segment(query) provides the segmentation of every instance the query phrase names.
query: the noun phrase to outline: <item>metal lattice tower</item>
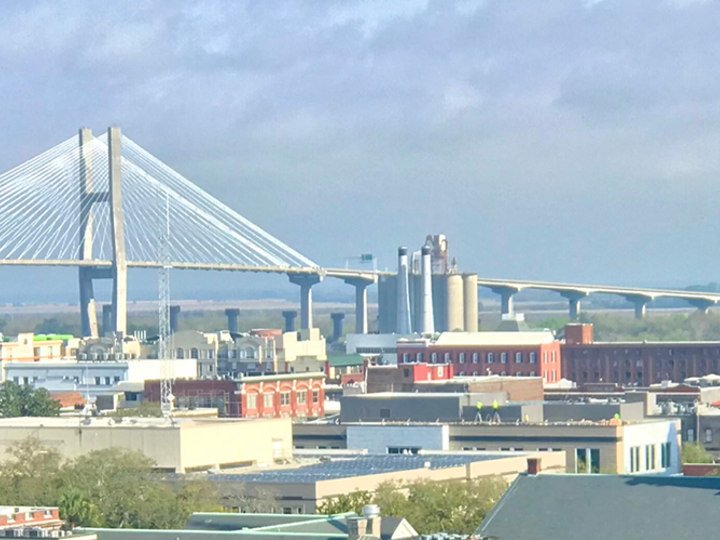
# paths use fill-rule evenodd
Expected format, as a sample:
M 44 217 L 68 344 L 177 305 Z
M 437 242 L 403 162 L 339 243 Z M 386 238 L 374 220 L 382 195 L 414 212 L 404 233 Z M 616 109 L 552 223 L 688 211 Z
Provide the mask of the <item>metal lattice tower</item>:
M 173 355 L 172 336 L 170 318 L 170 273 L 171 267 L 169 255 L 170 237 L 170 208 L 169 195 L 166 191 L 161 199 L 165 215 L 165 225 L 164 232 L 160 235 L 158 247 L 158 259 L 162 266 L 158 269 L 159 321 L 158 344 L 158 358 L 161 363 L 161 381 L 160 385 L 161 395 L 161 410 L 164 417 L 169 418 L 172 413 L 173 405 L 172 401 Z

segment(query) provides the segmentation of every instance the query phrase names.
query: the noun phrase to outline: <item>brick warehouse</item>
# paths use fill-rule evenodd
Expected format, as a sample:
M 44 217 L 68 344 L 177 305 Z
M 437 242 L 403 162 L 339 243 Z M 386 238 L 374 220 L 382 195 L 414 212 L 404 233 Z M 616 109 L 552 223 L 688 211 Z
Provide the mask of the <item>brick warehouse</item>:
M 417 339 L 399 339 L 397 346 L 398 364 L 418 363 L 441 364 L 451 364 L 455 377 L 488 375 L 541 377 L 547 382 L 555 382 L 561 379 L 561 345 L 549 331 L 531 331 L 529 332 L 445 332 L 431 338 L 425 337 Z
M 174 380 L 172 391 L 175 398 L 175 406 L 181 409 L 210 407 L 217 408 L 219 416 L 248 418 L 259 417 L 307 417 L 311 418 L 324 416 L 324 373 L 307 373 L 279 374 L 256 376 L 247 376 L 234 380 L 209 379 L 183 380 Z M 145 381 L 144 401 L 160 402 L 160 388 L 159 381 Z
M 579 384 L 601 382 L 614 383 L 626 386 L 647 386 L 667 380 L 681 382 L 690 377 L 701 377 L 713 373 L 720 373 L 720 342 L 594 342 L 592 324 L 570 324 L 565 327 L 565 342 L 562 346 L 562 376 Z

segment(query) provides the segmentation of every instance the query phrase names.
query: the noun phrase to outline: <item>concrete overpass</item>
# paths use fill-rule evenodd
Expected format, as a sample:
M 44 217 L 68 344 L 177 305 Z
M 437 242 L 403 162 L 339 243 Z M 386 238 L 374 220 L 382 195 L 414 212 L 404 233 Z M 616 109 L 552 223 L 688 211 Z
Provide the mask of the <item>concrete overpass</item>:
M 498 279 L 478 278 L 478 286 L 488 288 L 501 297 L 501 310 L 503 315 L 513 314 L 513 296 L 522 290 L 528 289 L 547 290 L 556 292 L 568 300 L 570 319 L 577 319 L 580 313 L 582 300 L 591 294 L 610 294 L 620 296 L 635 305 L 635 318 L 642 318 L 645 314 L 647 304 L 658 298 L 678 298 L 686 301 L 703 312 L 707 312 L 709 308 L 720 302 L 720 294 L 691 291 L 640 288 L 597 285 L 585 285 L 566 283 L 559 283 L 536 281 Z

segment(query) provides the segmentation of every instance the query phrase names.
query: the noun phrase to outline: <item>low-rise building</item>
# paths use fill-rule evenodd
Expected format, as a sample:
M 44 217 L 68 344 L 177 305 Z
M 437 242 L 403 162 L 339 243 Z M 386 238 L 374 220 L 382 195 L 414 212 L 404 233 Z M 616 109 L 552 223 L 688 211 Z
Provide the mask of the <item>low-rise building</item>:
M 0 419 L 0 430 L 3 435 L 0 441 L 0 460 L 7 459 L 7 447 L 13 443 L 34 436 L 43 444 L 57 449 L 65 459 L 71 459 L 95 450 L 117 447 L 140 451 L 155 462 L 158 469 L 177 472 L 196 471 L 273 463 L 292 458 L 292 427 L 289 419 L 192 419 L 178 418 L 171 421 L 159 418 L 127 418 L 123 419 L 101 418 L 56 417 L 52 418 L 12 418 Z
M 535 540 L 542 539 L 565 540 L 605 540 L 612 539 L 665 540 L 715 538 L 720 524 L 717 509 L 717 494 L 720 489 L 720 478 L 593 475 L 528 475 L 519 476 L 475 532 L 474 537 L 481 539 Z
M 36 362 L 3 362 L 2 366 L 4 379 L 18 384 L 44 388 L 53 393 L 79 392 L 92 398 L 111 389 L 120 382 L 135 382 L 142 383 L 146 380 L 160 379 L 162 373 L 161 364 L 158 360 L 130 359 L 126 360 L 87 361 L 75 360 L 40 361 Z M 177 378 L 195 378 L 197 371 L 197 360 L 174 360 L 173 365 L 173 375 Z
M 217 487 L 225 506 L 233 507 L 255 497 L 274 498 L 276 511 L 287 513 L 314 513 L 323 502 L 354 491 L 374 492 L 381 484 L 388 482 L 399 482 L 406 483 L 418 480 L 439 481 L 501 477 L 511 482 L 519 473 L 527 470 L 528 457 L 542 457 L 547 469 L 557 472 L 564 470 L 565 457 L 562 453 L 541 453 L 533 452 L 524 454 L 425 452 L 417 455 L 373 455 L 351 454 L 333 455 L 329 453 L 303 453 L 305 464 L 266 468 L 245 472 L 231 472 L 209 475 L 208 479 Z M 238 493 L 242 493 L 242 501 L 237 503 Z
M 59 516 L 59 509 L 55 507 L 30 507 L 0 506 L 0 537 L 48 537 L 57 536 L 64 523 Z M 9 492 L 5 497 L 7 502 L 12 498 Z
M 316 372 L 308 373 L 288 373 L 253 376 L 242 376 L 236 379 L 211 379 L 177 380 L 173 382 L 174 406 L 180 409 L 217 408 L 219 416 L 224 417 L 249 418 L 260 417 L 266 418 L 283 417 L 315 418 L 324 416 L 325 395 L 323 386 L 325 374 Z M 144 393 L 144 401 L 160 403 L 160 382 L 156 380 L 146 382 Z
M 579 384 L 590 383 L 605 383 L 645 387 L 664 381 L 684 381 L 689 378 L 700 378 L 707 375 L 720 373 L 720 342 L 651 342 L 647 341 L 627 342 L 595 342 L 593 336 L 592 325 L 582 324 L 573 324 L 565 326 L 565 342 L 562 346 L 562 376 Z
M 346 337 L 346 353 L 351 354 L 359 354 L 365 358 L 370 359 L 377 359 L 378 363 L 382 365 L 393 365 L 398 363 L 397 355 L 398 339 L 414 339 L 419 337 L 419 334 L 400 335 L 393 333 L 381 333 L 379 334 L 348 334 Z
M 447 422 L 447 429 L 433 435 L 441 438 L 441 447 L 454 451 L 500 451 L 505 452 L 550 451 L 565 451 L 568 472 L 592 473 L 605 472 L 617 474 L 678 474 L 680 470 L 680 421 L 670 419 L 652 419 L 636 422 L 625 422 L 620 420 L 544 422 L 525 422 L 519 419 L 511 422 Z M 396 422 L 346 424 L 295 424 L 292 429 L 295 448 L 348 448 L 348 442 L 366 447 L 385 448 L 388 453 L 399 451 L 415 452 L 439 444 L 431 439 L 423 440 L 421 436 L 413 433 L 413 429 L 426 429 L 427 423 Z M 438 430 L 443 422 L 432 422 Z M 353 436 L 349 439 L 348 431 L 352 426 Z M 362 443 L 364 437 L 368 442 Z
M 453 364 L 455 375 L 461 376 L 498 375 L 540 377 L 550 383 L 559 381 L 561 377 L 561 354 L 560 343 L 550 331 L 532 331 L 528 332 L 444 332 L 437 335 L 408 339 L 399 339 L 397 347 L 398 363 L 403 365 L 418 362 Z
M 62 335 L 56 334 L 50 335 L 27 333 L 21 333 L 14 339 L 4 336 L 0 342 L 0 360 L 4 361 L 25 362 L 32 362 L 44 360 L 59 360 L 66 356 L 69 350 L 68 343 L 72 346 L 76 339 L 69 335 Z

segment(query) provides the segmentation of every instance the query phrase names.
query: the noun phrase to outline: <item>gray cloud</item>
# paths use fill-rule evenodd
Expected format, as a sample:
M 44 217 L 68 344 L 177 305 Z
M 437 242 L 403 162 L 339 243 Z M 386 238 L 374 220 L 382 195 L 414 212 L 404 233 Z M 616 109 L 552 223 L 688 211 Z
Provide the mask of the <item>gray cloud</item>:
M 485 275 L 616 283 L 675 283 L 714 279 L 719 257 L 711 247 L 718 236 L 720 109 L 720 44 L 714 37 L 720 2 L 676 0 L 459 0 L 344 2 L 205 1 L 109 3 L 6 1 L 0 25 L 0 97 L 2 101 L 0 169 L 6 169 L 72 135 L 80 124 L 102 129 L 112 122 L 121 125 L 129 136 L 230 205 L 311 258 L 327 265 L 341 265 L 346 255 L 371 250 L 389 265 L 396 244 L 419 244 L 428 232 L 446 232 L 462 267 Z

